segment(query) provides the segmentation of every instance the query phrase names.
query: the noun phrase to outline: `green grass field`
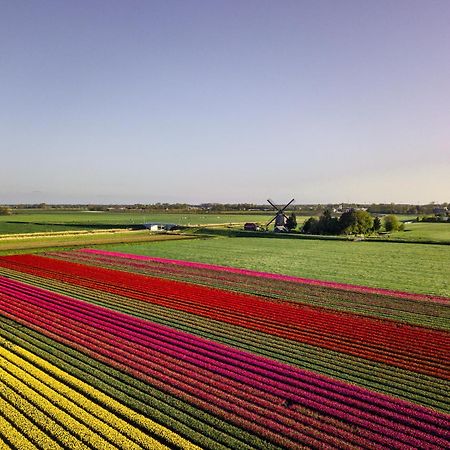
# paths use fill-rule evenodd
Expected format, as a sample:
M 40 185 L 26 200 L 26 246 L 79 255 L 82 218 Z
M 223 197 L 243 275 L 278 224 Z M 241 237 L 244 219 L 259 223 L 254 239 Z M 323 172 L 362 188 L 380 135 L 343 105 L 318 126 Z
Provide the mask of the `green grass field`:
M 421 222 L 417 223 L 405 224 L 405 231 L 397 233 L 393 236 L 398 237 L 402 239 L 408 240 L 423 241 L 450 242 L 450 223 L 432 223 Z
M 109 245 L 101 247 L 107 250 L 141 254 L 167 258 L 187 260 L 273 272 L 303 277 L 371 286 L 413 292 L 440 295 L 450 297 L 450 246 L 375 242 L 358 242 L 285 239 L 244 238 L 215 238 L 197 240 L 140 244 Z

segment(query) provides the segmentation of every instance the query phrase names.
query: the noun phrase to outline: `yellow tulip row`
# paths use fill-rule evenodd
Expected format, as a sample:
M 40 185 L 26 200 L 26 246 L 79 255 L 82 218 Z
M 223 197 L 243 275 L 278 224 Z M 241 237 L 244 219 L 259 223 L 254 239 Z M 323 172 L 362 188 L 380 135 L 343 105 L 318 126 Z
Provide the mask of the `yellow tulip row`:
M 5 368 L 8 372 L 0 370 L 0 375 L 13 389 L 18 390 L 37 407 L 46 412 L 53 420 L 62 425 L 74 435 L 70 441 L 61 440 L 62 446 L 70 448 L 87 448 L 83 443 L 91 447 L 98 449 L 114 449 L 112 445 L 82 423 L 82 418 L 76 413 L 79 411 L 71 411 L 72 403 L 66 399 L 60 397 L 57 392 L 52 392 L 44 385 L 33 378 L 20 368 L 1 357 L 0 358 L 0 365 Z M 75 418 L 63 410 L 63 406 L 68 411 L 72 412 Z M 12 377 L 9 372 L 15 373 Z
M 2 366 L 9 372 L 14 374 L 19 380 L 13 381 L 11 376 L 7 377 L 12 384 L 24 384 L 26 395 L 33 403 L 49 413 L 56 420 L 77 435 L 77 439 L 81 440 L 90 446 L 101 449 L 115 448 L 112 442 L 122 448 L 136 449 L 142 447 L 155 450 L 167 448 L 163 444 L 152 438 L 150 434 L 162 437 L 175 446 L 188 449 L 199 449 L 175 433 L 144 416 L 137 413 L 87 384 L 22 348 L 15 345 L 13 353 L 5 348 L 0 348 L 0 354 L 2 361 Z M 148 435 L 139 429 L 149 430 Z M 120 419 L 118 415 L 126 418 L 126 420 Z M 73 448 L 73 442 L 69 446 Z
M 4 436 L 7 436 L 8 441 L 16 448 L 19 448 L 25 450 L 35 450 L 36 447 L 21 433 L 14 427 L 3 417 L 0 414 L 0 433 L 3 433 Z M 2 440 L 0 435 L 0 448 L 5 449 L 9 448 L 8 444 Z
M 6 401 L 2 401 L 2 414 L 9 419 L 22 434 L 23 436 L 27 436 L 36 444 L 41 448 L 44 448 L 50 450 L 62 450 L 62 447 L 53 440 L 45 433 L 18 410 L 14 405 L 14 401 L 17 397 L 17 395 L 10 395 L 11 391 L 0 381 L 0 394 L 8 400 Z
M 71 434 L 60 424 L 53 420 L 45 413 L 37 407 L 36 398 L 36 393 L 7 372 L 0 368 L 0 378 L 4 381 L 6 388 L 4 395 L 13 406 L 38 424 L 41 429 L 53 439 L 64 444 L 67 448 L 85 448 L 78 439 Z M 17 394 L 19 391 L 21 395 Z

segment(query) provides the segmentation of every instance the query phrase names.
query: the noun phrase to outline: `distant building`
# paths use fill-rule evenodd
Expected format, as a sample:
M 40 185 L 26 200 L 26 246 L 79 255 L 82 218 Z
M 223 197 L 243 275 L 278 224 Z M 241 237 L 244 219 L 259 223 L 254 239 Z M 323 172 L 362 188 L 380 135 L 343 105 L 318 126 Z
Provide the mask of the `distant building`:
M 258 227 L 256 223 L 245 223 L 244 226 L 244 230 L 247 231 L 257 231 L 258 229 Z
M 172 231 L 180 228 L 179 225 L 175 224 L 165 223 L 145 223 L 144 226 L 147 229 L 151 231 Z

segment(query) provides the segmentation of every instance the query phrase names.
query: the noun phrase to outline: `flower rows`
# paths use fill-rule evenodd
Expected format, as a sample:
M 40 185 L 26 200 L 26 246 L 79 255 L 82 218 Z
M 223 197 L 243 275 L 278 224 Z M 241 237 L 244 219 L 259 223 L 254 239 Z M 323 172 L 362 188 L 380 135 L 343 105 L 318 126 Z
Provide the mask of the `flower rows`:
M 28 255 L 0 257 L 0 446 L 23 448 L 195 448 L 222 449 L 373 448 L 446 448 L 450 435 L 450 403 L 447 393 L 450 386 L 450 340 L 446 318 L 448 299 L 413 296 L 404 293 L 376 292 L 353 286 L 329 285 L 325 283 L 219 267 L 96 251 L 54 253 L 51 258 Z
M 261 354 L 280 361 L 307 368 L 363 386 L 394 395 L 425 405 L 436 407 L 444 411 L 450 411 L 450 404 L 442 394 L 450 388 L 450 382 L 446 390 L 443 380 L 439 382 L 421 377 L 417 373 L 413 373 L 388 366 L 352 358 L 348 355 L 327 351 L 322 348 L 313 347 L 267 335 L 238 327 L 191 314 L 185 313 L 145 302 L 68 284 L 31 275 L 0 268 L 0 274 L 49 290 L 66 294 L 102 306 L 166 325 L 230 345 Z
M 16 322 L 0 316 L 0 335 L 16 346 L 24 348 L 44 360 L 94 387 L 98 392 L 102 392 L 126 406 L 146 417 L 151 417 L 201 446 L 201 448 L 218 449 L 233 448 L 241 450 L 248 450 L 252 448 L 267 449 L 272 447 L 265 441 L 258 440 L 254 435 L 249 435 L 243 430 L 226 423 L 221 424 L 221 430 L 216 429 L 217 419 L 209 414 L 163 392 L 153 388 L 149 385 L 110 366 L 88 356 L 76 350 L 73 345 L 69 347 L 26 327 L 18 327 Z M 36 412 L 32 409 L 26 411 L 27 415 Z
M 0 304 L 4 314 L 41 332 L 58 341 L 77 348 L 96 358 L 128 372 L 148 383 L 212 413 L 279 446 L 296 449 L 300 443 L 311 446 L 326 445 L 343 446 L 346 441 L 351 445 L 400 447 L 405 445 L 432 448 L 443 446 L 448 435 L 448 420 L 444 415 L 291 367 L 143 320 L 40 289 L 2 278 Z M 353 432 L 346 431 L 351 425 Z M 330 416 L 334 422 L 329 424 Z
M 139 300 L 217 320 L 292 340 L 318 346 L 444 379 L 450 379 L 450 363 L 447 359 L 450 349 L 450 338 L 447 332 L 421 327 L 415 327 L 390 321 L 381 321 L 366 317 L 329 311 L 297 304 L 275 302 L 252 296 L 222 291 L 210 288 L 148 277 L 96 267 L 91 267 L 29 255 L 3 257 L 0 264 L 20 271 L 99 290 L 105 292 L 122 295 Z

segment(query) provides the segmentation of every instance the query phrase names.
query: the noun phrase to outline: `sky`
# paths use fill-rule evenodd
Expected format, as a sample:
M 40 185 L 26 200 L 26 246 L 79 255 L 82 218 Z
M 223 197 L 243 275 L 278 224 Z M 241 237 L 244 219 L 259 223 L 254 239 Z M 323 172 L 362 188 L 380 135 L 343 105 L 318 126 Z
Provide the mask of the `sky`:
M 163 0 L 159 1 L 129 0 L 0 0 L 0 203 L 72 203 L 241 202 L 264 203 L 268 197 L 279 203 L 295 198 L 297 203 L 377 202 L 418 203 L 450 202 L 450 1 L 446 0 L 330 0 Z

